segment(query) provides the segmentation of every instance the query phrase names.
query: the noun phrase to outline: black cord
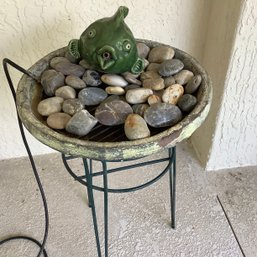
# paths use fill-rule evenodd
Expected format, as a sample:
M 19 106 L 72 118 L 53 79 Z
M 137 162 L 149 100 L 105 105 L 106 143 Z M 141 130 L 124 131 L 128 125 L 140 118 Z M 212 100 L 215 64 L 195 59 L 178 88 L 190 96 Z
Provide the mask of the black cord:
M 43 253 L 45 257 L 48 257 L 47 253 L 44 248 L 45 248 L 45 246 L 48 234 L 49 222 L 49 217 L 47 203 L 46 198 L 36 167 L 34 160 L 32 155 L 25 135 L 23 126 L 18 114 L 18 112 L 17 115 L 18 123 L 23 142 L 25 146 L 28 155 L 32 168 L 42 199 L 44 209 L 45 217 L 45 226 L 44 235 L 42 243 L 41 243 L 37 240 L 31 237 L 27 236 L 12 236 L 0 241 L 0 246 L 3 244 L 13 240 L 18 240 L 20 239 L 32 241 L 40 247 L 37 257 L 40 257 L 42 253 Z M 36 80 L 37 80 L 33 74 L 26 70 L 10 60 L 6 58 L 4 59 L 3 60 L 3 66 L 6 77 L 16 106 L 16 94 L 16 93 L 11 79 L 7 65 L 8 64 L 10 65 L 19 71 L 23 73 Z M 17 107 L 16 107 L 16 111 L 17 111 Z

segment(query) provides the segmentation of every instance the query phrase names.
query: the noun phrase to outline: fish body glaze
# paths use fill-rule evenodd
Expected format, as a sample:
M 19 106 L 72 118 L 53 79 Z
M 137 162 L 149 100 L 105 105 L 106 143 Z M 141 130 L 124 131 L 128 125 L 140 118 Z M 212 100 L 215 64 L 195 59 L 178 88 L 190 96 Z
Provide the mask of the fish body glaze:
M 129 27 L 125 24 L 124 19 L 127 15 L 129 11 L 127 7 L 121 6 L 112 17 L 103 18 L 92 23 L 82 34 L 79 40 L 75 39 L 71 40 L 68 47 L 70 54 L 77 59 L 80 58 L 84 59 L 91 67 L 98 71 L 106 73 L 121 73 L 129 71 L 134 74 L 140 73 L 144 68 L 144 63 L 142 59 L 138 57 L 136 42 L 134 37 Z

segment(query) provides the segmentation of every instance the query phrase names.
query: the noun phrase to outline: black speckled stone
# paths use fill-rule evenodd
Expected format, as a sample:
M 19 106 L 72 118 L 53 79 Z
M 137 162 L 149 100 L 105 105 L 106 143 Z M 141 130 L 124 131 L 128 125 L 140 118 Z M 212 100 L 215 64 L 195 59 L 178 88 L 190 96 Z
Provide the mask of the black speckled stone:
M 185 94 L 179 99 L 178 104 L 179 108 L 183 111 L 186 112 L 190 112 L 194 108 L 197 103 L 197 98 L 194 96 L 189 94 Z
M 144 114 L 144 118 L 149 125 L 156 128 L 161 127 L 172 126 L 179 122 L 182 118 L 182 113 L 180 109 L 176 106 L 171 104 L 165 103 L 156 103 L 151 106 L 146 110 Z

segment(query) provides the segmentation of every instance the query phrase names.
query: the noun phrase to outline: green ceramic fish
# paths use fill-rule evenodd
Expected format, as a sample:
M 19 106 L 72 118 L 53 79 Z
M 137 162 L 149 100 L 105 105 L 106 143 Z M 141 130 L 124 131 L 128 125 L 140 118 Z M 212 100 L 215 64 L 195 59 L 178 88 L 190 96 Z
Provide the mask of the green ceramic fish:
M 112 17 L 104 18 L 96 21 L 89 26 L 82 34 L 79 40 L 75 39 L 71 40 L 68 47 L 70 54 L 76 58 L 82 58 L 93 68 L 98 71 L 106 73 L 122 73 L 128 71 L 135 74 L 141 72 L 144 68 L 144 63 L 142 59 L 138 57 L 136 42 L 134 37 L 131 31 L 125 23 L 124 19 L 127 15 L 129 11 L 127 7 L 121 6 Z

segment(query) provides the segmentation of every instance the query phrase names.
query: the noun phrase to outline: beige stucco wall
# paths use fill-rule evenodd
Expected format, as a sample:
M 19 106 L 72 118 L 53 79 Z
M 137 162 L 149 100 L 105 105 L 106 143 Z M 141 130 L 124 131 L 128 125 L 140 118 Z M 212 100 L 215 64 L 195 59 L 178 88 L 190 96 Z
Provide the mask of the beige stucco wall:
M 101 1 L 63 0 L 56 1 L 48 0 L 38 0 L 34 1 L 28 0 L 16 0 L 12 1 L 2 1 L 0 12 L 0 29 L 1 33 L 0 48 L 0 59 L 7 57 L 26 68 L 30 67 L 36 61 L 48 53 L 67 44 L 71 38 L 78 38 L 85 28 L 96 19 L 107 16 L 111 16 L 120 5 L 126 5 L 131 9 L 126 21 L 137 38 L 144 38 L 171 44 L 188 52 L 197 58 L 201 61 L 205 40 L 205 36 L 207 29 L 207 23 L 209 14 L 210 0 L 171 0 L 155 1 L 143 0 L 139 1 L 131 0 L 116 1 L 110 0 Z M 0 127 L 1 131 L 0 144 L 0 159 L 22 156 L 26 155 L 19 133 L 16 120 L 14 106 L 2 69 L 0 71 Z M 51 149 L 42 145 L 31 137 L 28 138 L 34 154 L 41 154 L 51 152 Z M 14 79 L 16 85 L 20 75 L 16 72 L 12 72 Z
M 215 112 L 221 107 L 219 111 L 214 129 L 213 140 L 206 166 L 208 170 L 215 170 L 225 168 L 230 168 L 242 166 L 257 165 L 257 89 L 256 85 L 257 81 L 257 32 L 256 28 L 257 20 L 257 9 L 255 0 L 244 0 L 241 4 L 239 17 L 234 35 L 229 38 L 223 37 L 225 55 L 217 55 L 217 64 L 214 61 L 203 59 L 209 66 L 209 70 L 212 74 L 217 98 L 212 109 L 212 114 L 209 118 L 204 127 L 201 128 L 195 136 L 195 143 L 198 153 L 203 150 L 204 143 L 196 143 L 200 133 L 204 133 L 205 128 L 207 131 L 213 125 L 212 121 L 215 117 Z M 239 4 L 235 6 L 236 1 L 231 0 L 227 11 L 227 15 L 222 22 L 223 26 L 224 36 L 231 32 L 229 26 L 234 24 L 228 23 L 236 20 L 231 15 L 237 16 Z M 229 46 L 225 46 L 232 40 L 232 46 L 228 52 Z M 218 74 L 222 68 L 222 75 Z M 223 57 L 226 62 L 221 62 Z M 207 159 L 203 154 L 202 159 Z M 220 94 L 223 95 L 221 100 Z M 211 138 L 207 135 L 208 140 Z M 221 1 L 223 5 L 225 1 Z

